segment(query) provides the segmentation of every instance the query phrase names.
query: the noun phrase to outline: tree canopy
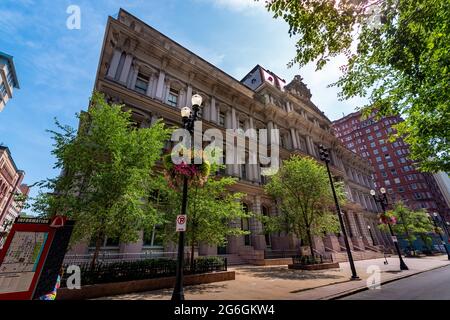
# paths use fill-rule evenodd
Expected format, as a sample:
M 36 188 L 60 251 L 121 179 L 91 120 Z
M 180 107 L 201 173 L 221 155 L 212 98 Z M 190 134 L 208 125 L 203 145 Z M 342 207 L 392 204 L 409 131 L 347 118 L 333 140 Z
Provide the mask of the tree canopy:
M 417 238 L 418 235 L 427 245 L 432 241 L 429 233 L 436 231 L 434 225 L 431 221 L 428 214 L 424 209 L 416 211 L 410 209 L 401 202 L 397 202 L 392 210 L 386 211 L 386 216 L 390 219 L 396 221 L 392 226 L 394 232 L 399 235 L 403 235 L 408 242 L 411 249 L 415 248 L 414 247 L 413 243 Z M 389 227 L 384 223 L 380 224 L 380 229 L 387 232 Z
M 269 182 L 265 187 L 266 192 L 277 200 L 281 213 L 278 217 L 263 218 L 266 226 L 266 230 L 272 232 L 277 230 L 284 231 L 294 234 L 299 238 L 307 241 L 313 255 L 313 236 L 320 236 L 330 232 L 336 233 L 340 230 L 337 215 L 333 212 L 334 204 L 334 200 L 331 189 L 328 176 L 324 166 L 320 165 L 312 158 L 303 158 L 294 154 L 290 159 L 285 161 L 277 173 L 271 177 Z M 342 184 L 336 184 L 337 193 L 342 204 L 345 198 Z
M 397 125 L 392 138 L 401 137 L 410 145 L 411 158 L 419 162 L 420 170 L 450 172 L 450 7 L 450 0 L 299 0 L 295 1 L 269 0 L 266 4 L 267 9 L 274 13 L 274 17 L 284 19 L 289 25 L 289 35 L 298 38 L 296 46 L 296 55 L 289 64 L 303 66 L 311 62 L 315 62 L 317 69 L 321 69 L 335 56 L 346 55 L 347 63 L 341 67 L 342 75 L 334 85 L 341 89 L 340 98 L 345 99 L 357 96 L 369 98 L 369 104 L 363 107 L 365 115 L 377 110 L 377 117 L 400 115 L 405 120 Z
M 226 245 L 227 236 L 238 235 L 242 235 L 246 232 L 240 229 L 240 223 L 238 227 L 231 225 L 232 222 L 251 217 L 251 213 L 244 211 L 242 204 L 245 194 L 237 192 L 233 192 L 229 189 L 236 183 L 237 179 L 229 176 L 220 176 L 212 174 L 203 186 L 197 186 L 193 185 L 188 188 L 187 217 L 187 230 L 186 235 L 187 243 L 192 247 L 202 243 L 222 246 Z M 155 194 L 160 194 L 164 200 L 160 213 L 164 222 L 164 236 L 166 241 L 175 241 L 178 235 L 175 231 L 175 225 L 176 217 L 180 212 L 182 198 L 180 192 L 169 187 L 169 183 L 161 177 L 162 181 L 159 188 Z M 217 172 L 217 165 L 212 165 L 212 172 Z
M 58 131 L 51 131 L 54 142 L 53 155 L 57 158 L 55 167 L 63 171 L 60 176 L 43 181 L 40 185 L 52 193 L 41 192 L 33 205 L 34 211 L 46 216 L 62 214 L 77 221 L 71 242 L 94 239 L 98 248 L 106 237 L 117 239 L 123 242 L 132 242 L 138 240 L 139 231 L 157 223 L 157 213 L 152 203 L 144 200 L 148 198 L 153 178 L 153 167 L 161 155 L 164 143 L 169 138 L 169 132 L 160 121 L 147 128 L 136 129 L 131 117 L 131 112 L 123 111 L 122 105 L 109 105 L 102 94 L 96 92 L 92 97 L 89 110 L 78 115 L 80 122 L 78 133 L 74 128 L 57 123 Z

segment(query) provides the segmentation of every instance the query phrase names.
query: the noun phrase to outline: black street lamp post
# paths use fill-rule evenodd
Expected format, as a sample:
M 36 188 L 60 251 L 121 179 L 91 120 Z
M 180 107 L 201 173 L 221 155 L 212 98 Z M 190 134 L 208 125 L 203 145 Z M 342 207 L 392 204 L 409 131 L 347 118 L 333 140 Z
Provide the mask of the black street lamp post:
M 183 278 L 184 260 L 185 235 L 185 231 L 179 231 L 179 238 L 177 258 L 176 279 L 174 290 L 172 296 L 172 301 L 180 301 L 184 300 Z M 199 94 L 192 95 L 192 111 L 189 107 L 185 107 L 181 109 L 181 113 L 183 124 L 183 128 L 187 130 L 191 135 L 194 133 L 194 127 L 195 123 L 198 119 L 198 113 L 200 109 L 202 102 L 202 98 Z M 183 181 L 183 187 L 182 200 L 181 215 L 185 216 L 187 212 L 188 188 L 188 180 L 187 176 L 184 176 Z
M 348 239 L 343 219 L 342 214 L 339 203 L 336 193 L 333 180 L 331 174 L 329 166 L 330 158 L 328 150 L 322 145 L 319 145 L 319 151 L 320 159 L 325 162 L 332 191 L 334 198 L 336 209 L 340 224 L 343 236 L 350 265 L 352 273 L 351 280 L 360 280 L 357 274 Z
M 399 256 L 400 264 L 400 270 L 409 270 L 409 269 L 403 260 L 397 238 L 396 237 L 394 233 L 391 225 L 389 221 L 387 221 L 388 227 L 398 255 Z M 386 208 L 388 204 L 388 200 L 386 195 L 386 191 L 384 188 L 380 188 L 381 195 L 376 195 L 376 194 L 375 190 L 371 190 L 370 192 L 376 202 L 381 204 L 382 209 L 384 215 L 386 212 Z
M 441 240 L 441 243 L 444 247 L 448 257 L 448 260 L 450 260 L 450 253 L 447 246 L 446 242 L 445 242 L 443 237 L 441 233 L 440 233 L 438 229 L 438 225 L 436 220 L 437 220 L 438 213 L 434 212 L 432 213 L 434 214 L 429 214 L 430 217 L 433 222 L 434 225 L 436 229 L 436 234 L 437 232 Z

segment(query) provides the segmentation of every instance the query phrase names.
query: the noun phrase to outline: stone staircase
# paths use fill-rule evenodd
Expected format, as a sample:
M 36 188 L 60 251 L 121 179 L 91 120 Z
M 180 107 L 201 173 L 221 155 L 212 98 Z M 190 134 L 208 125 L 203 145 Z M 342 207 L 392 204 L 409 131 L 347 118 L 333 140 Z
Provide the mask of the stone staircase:
M 383 252 L 375 251 L 355 251 L 351 250 L 352 254 L 353 260 L 357 261 L 358 260 L 364 260 L 373 259 L 384 258 L 384 254 Z M 348 261 L 347 253 L 344 251 L 342 252 L 332 252 L 333 261 L 338 262 L 344 262 Z
M 230 266 L 240 265 L 247 264 L 246 260 L 245 260 L 237 254 L 223 254 L 225 255 L 220 255 L 220 257 L 227 258 L 227 265 Z

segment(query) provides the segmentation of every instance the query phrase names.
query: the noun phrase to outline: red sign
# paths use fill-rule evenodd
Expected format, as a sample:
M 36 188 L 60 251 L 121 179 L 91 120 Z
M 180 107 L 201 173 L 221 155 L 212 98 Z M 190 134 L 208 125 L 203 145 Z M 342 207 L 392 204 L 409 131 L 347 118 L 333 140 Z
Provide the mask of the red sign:
M 176 225 L 176 231 L 178 232 L 182 232 L 186 231 L 186 225 L 187 219 L 186 215 L 179 215 L 177 216 Z

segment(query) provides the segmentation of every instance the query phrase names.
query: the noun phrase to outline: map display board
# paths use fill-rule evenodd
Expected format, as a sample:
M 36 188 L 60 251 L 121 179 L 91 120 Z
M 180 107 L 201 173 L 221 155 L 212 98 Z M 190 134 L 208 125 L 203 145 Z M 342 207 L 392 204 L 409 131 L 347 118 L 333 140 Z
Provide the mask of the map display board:
M 29 300 L 38 298 L 42 295 L 51 291 L 54 286 L 65 255 L 72 231 L 74 223 L 61 216 L 58 216 L 52 219 L 28 218 L 17 218 L 10 232 L 3 248 L 0 252 L 0 300 Z
M 14 233 L 13 237 L 0 268 L 0 293 L 23 292 L 27 291 L 30 287 L 46 242 L 48 237 L 48 232 L 26 232 L 20 231 Z

